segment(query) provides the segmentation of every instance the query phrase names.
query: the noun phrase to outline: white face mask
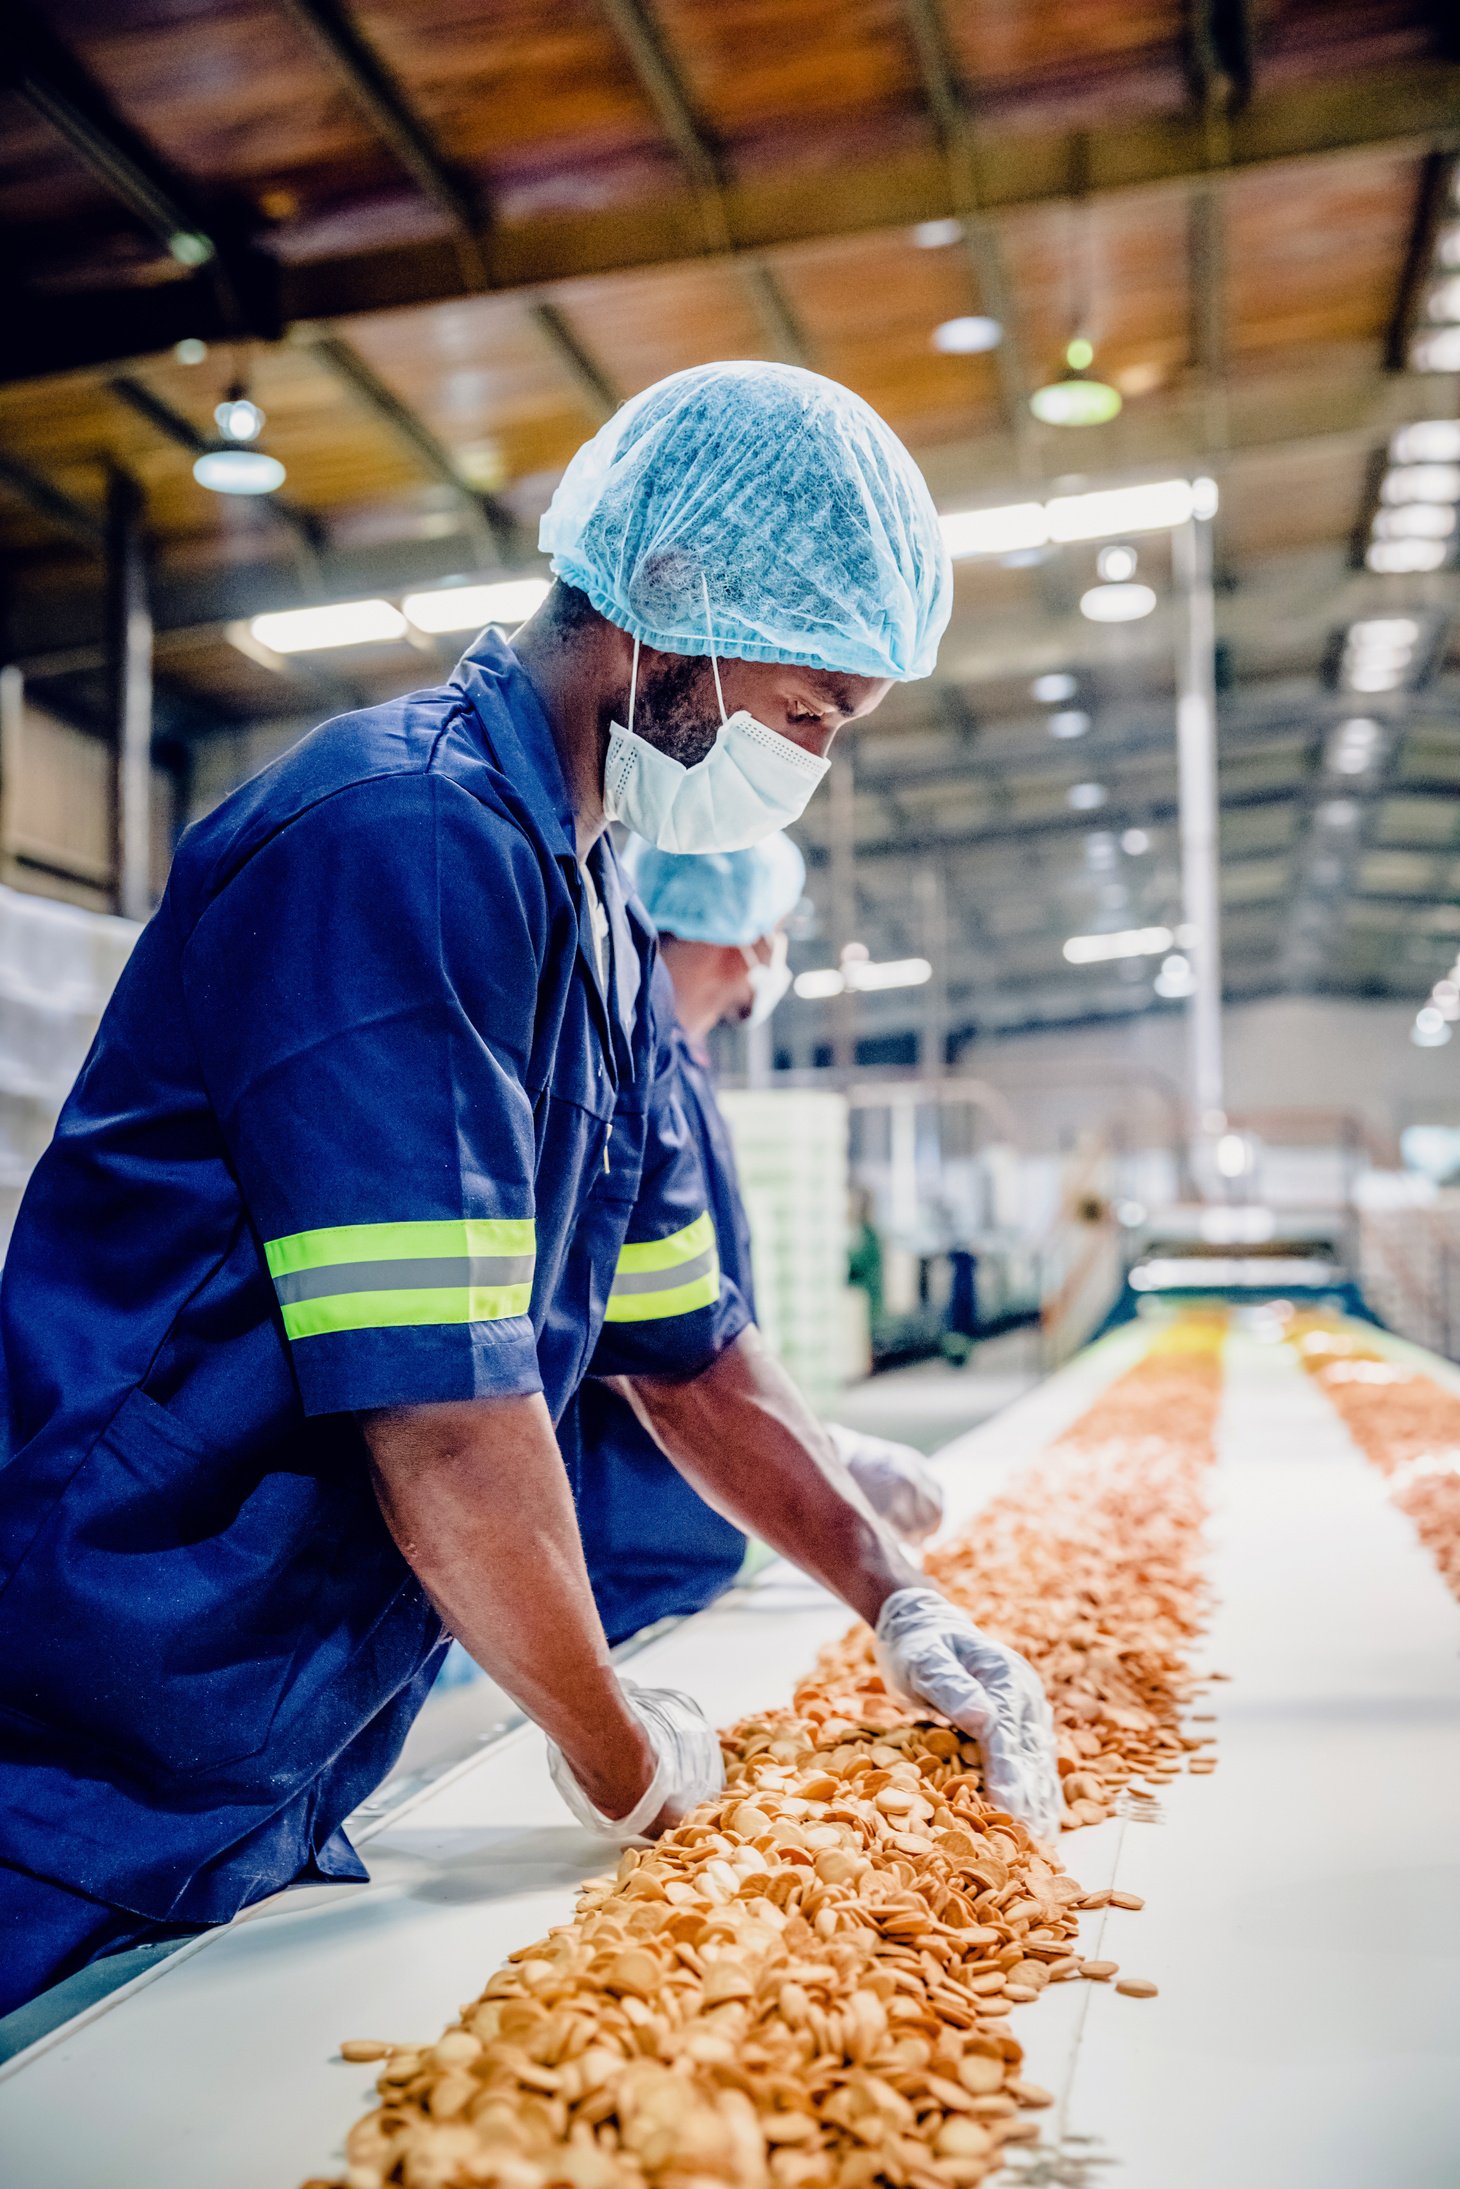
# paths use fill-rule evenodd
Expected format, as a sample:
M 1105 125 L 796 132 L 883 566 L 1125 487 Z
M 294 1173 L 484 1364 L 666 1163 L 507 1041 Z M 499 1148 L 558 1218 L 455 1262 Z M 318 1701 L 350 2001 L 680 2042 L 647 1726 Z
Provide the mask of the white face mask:
M 752 992 L 752 1007 L 744 1023 L 755 1027 L 768 1020 L 790 987 L 792 977 L 788 961 L 788 940 L 784 931 L 779 931 L 774 938 L 771 958 L 765 962 L 756 958 L 748 947 L 742 946 Z
M 764 725 L 743 709 L 727 718 L 712 636 L 710 654 L 722 721 L 714 746 L 703 760 L 688 768 L 638 737 L 633 730 L 639 647 L 635 639 L 628 727 L 612 724 L 605 771 L 604 806 L 609 818 L 620 820 L 659 849 L 676 854 L 742 850 L 798 820 L 830 765 Z

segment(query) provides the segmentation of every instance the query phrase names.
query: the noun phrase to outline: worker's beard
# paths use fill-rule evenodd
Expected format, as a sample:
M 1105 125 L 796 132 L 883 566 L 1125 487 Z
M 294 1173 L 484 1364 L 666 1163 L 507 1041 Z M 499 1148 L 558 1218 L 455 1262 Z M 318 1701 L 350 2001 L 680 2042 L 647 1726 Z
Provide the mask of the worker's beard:
M 652 669 L 641 659 L 633 722 L 634 732 L 660 752 L 688 768 L 704 760 L 714 746 L 722 724 L 711 666 L 706 658 L 660 654 Z

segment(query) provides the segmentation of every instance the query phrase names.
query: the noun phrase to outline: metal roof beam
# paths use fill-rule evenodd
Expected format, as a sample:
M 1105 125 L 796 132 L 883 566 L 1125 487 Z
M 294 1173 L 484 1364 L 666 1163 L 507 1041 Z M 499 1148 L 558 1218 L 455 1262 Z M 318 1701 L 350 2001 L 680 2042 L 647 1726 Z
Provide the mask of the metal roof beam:
M 466 517 L 485 559 L 509 566 L 528 552 L 514 513 L 499 498 L 474 487 L 451 453 L 422 420 L 377 374 L 365 358 L 332 328 L 315 323 L 298 329 L 298 339 L 345 385 L 428 474 L 450 490 Z
M 713 252 L 731 256 L 736 238 L 723 155 L 711 129 L 699 113 L 675 51 L 648 0 L 598 0 L 660 122 L 676 150 L 699 197 L 704 230 Z M 774 349 L 784 362 L 805 366 L 809 361 L 805 341 L 771 269 L 760 259 L 748 255 L 738 261 L 742 280 Z
M 1174 799 L 1113 799 L 1106 807 L 1087 813 L 1066 812 L 995 826 L 943 833 L 929 832 L 902 838 L 857 841 L 857 861 L 950 853 L 972 853 L 991 846 L 1029 844 L 1039 839 L 1114 830 L 1135 821 L 1144 826 L 1170 824 L 1178 815 Z M 1308 795 L 1305 782 L 1224 792 L 1220 801 L 1222 814 L 1299 804 Z M 1404 783 L 1403 796 L 1422 801 L 1437 801 L 1454 807 L 1458 799 L 1454 783 L 1418 781 Z M 813 843 L 806 848 L 813 864 L 824 863 L 825 851 Z
M 1362 151 L 1417 155 L 1454 139 L 1460 66 L 1429 61 L 1262 91 L 1231 122 L 1230 171 L 1241 174 Z M 811 189 L 796 168 L 727 180 L 723 196 L 736 251 L 754 256 L 800 242 L 856 236 L 958 213 L 941 149 L 932 145 L 846 163 L 829 186 Z M 540 213 L 495 225 L 483 241 L 492 288 L 534 290 L 579 276 L 706 261 L 699 198 L 663 189 L 634 204 Z M 222 336 L 226 328 L 203 322 L 197 300 L 174 284 L 101 292 L 35 307 L 8 346 L 3 372 L 13 379 L 157 351 L 186 335 Z M 278 267 L 283 319 L 329 318 L 449 300 L 467 292 L 452 239 L 389 244 Z M 1179 187 L 1208 172 L 1200 118 L 1189 113 L 1113 119 L 1085 134 L 1087 191 L 1091 197 Z M 1068 198 L 1072 134 L 1062 129 L 991 138 L 982 186 L 985 217 Z
M 104 519 L 29 466 L 0 449 L 0 489 L 6 490 L 27 504 L 35 513 L 98 552 L 104 551 L 107 537 Z
M 148 229 L 181 267 L 207 272 L 219 334 L 250 332 L 271 337 L 275 332 L 273 265 L 254 252 L 239 223 L 209 208 L 193 187 L 116 108 L 104 88 L 24 0 L 10 0 L 0 65 L 0 86 L 14 90 L 63 137 L 90 172 Z M 193 284 L 167 284 L 190 299 L 196 292 Z
M 492 286 L 483 241 L 490 228 L 491 212 L 483 190 L 449 161 L 425 118 L 339 0 L 285 0 L 296 17 L 321 46 L 382 140 L 388 144 L 422 192 L 449 220 L 463 288 L 480 292 Z M 595 415 L 609 415 L 620 399 L 607 378 L 554 306 L 538 299 L 528 307 L 535 325 Z
M 1017 319 L 1016 305 L 998 234 L 987 216 L 981 151 L 970 106 L 960 84 L 939 0 L 904 0 L 904 10 L 920 73 L 926 103 L 945 166 L 953 215 L 962 223 L 964 246 L 982 310 L 999 322 L 1004 334 L 994 353 L 1005 420 L 1019 455 L 1022 470 L 1037 471 L 1037 432 L 1027 405 L 1029 389 Z
M 386 142 L 423 193 L 443 212 L 451 224 L 464 282 L 474 289 L 487 286 L 487 270 L 479 236 L 486 225 L 486 213 L 473 184 L 452 166 L 424 118 L 416 110 L 403 86 L 340 0 L 284 0 L 291 13 L 322 50 L 379 136 Z

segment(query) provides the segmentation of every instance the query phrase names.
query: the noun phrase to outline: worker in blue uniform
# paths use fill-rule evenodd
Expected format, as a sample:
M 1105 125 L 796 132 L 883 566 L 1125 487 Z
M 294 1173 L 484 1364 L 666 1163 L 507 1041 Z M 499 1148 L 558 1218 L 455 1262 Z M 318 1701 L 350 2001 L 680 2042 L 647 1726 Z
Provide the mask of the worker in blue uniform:
M 877 1628 L 888 1679 L 980 1733 L 1001 1798 L 1050 1823 L 1048 1710 L 1032 1672 L 921 1583 L 763 1347 L 719 1264 L 704 1186 L 651 991 L 656 944 L 623 885 L 604 827 L 615 816 L 670 849 L 740 848 L 799 815 L 840 727 L 934 662 L 950 574 L 927 488 L 895 436 L 847 390 L 790 368 L 729 364 L 677 375 L 625 405 L 569 465 L 541 530 L 557 583 L 512 645 L 485 633 L 444 685 L 325 724 L 189 831 L 22 1203 L 0 1287 L 6 1436 L 0 1476 L 0 2010 L 117 1946 L 217 1922 L 290 1881 L 362 1878 L 342 1822 L 389 1768 L 452 1633 L 546 1732 L 555 1780 L 578 1818 L 621 1840 L 659 1832 L 722 1783 L 718 1742 L 689 1699 L 620 1682 L 594 1608 L 555 1424 L 585 1371 L 617 1375 L 678 1465 L 741 1525 L 800 1562 Z
M 792 839 L 779 832 L 754 845 L 729 853 L 673 854 L 630 837 L 624 862 L 660 939 L 655 992 L 678 1068 L 684 1118 L 700 1159 L 722 1269 L 755 1315 L 750 1229 L 740 1194 L 731 1137 L 717 1101 L 705 1041 L 718 1022 L 766 1022 L 789 985 L 786 922 L 803 896 L 806 866 Z M 711 1507 L 669 1462 L 628 1402 L 603 1379 L 588 1378 L 560 1427 L 560 1441 L 577 1461 L 579 1523 L 593 1592 L 610 1642 L 620 1641 L 658 1618 L 700 1610 L 736 1579 L 747 1549 L 745 1535 Z M 831 1423 L 828 1432 L 866 1500 L 905 1542 L 916 1543 L 937 1529 L 944 1505 L 937 1479 L 912 1447 Z

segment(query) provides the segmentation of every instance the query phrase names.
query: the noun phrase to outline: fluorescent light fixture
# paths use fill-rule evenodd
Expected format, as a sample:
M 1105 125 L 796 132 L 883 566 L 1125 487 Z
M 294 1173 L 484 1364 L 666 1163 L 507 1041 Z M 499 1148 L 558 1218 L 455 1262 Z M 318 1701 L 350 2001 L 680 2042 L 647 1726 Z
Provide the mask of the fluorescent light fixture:
M 1460 277 L 1452 277 L 1440 280 L 1430 289 L 1426 298 L 1426 315 L 1432 322 L 1453 323 L 1460 320 Z
M 1421 463 L 1392 467 L 1383 477 L 1380 490 L 1380 501 L 1389 505 L 1412 502 L 1454 503 L 1460 497 L 1460 463 Z
M 197 483 L 212 492 L 236 496 L 258 496 L 274 492 L 285 482 L 285 466 L 275 458 L 257 449 L 239 446 L 229 446 L 205 451 L 196 458 L 192 468 Z
M 1362 648 L 1397 648 L 1410 649 L 1419 636 L 1420 626 L 1414 619 L 1406 617 L 1366 618 L 1355 623 L 1349 628 L 1348 641 L 1351 646 Z
M 1373 537 L 1385 540 L 1406 539 L 1447 540 L 1456 530 L 1456 511 L 1453 505 L 1428 502 L 1413 502 L 1398 506 L 1381 508 L 1375 514 L 1372 527 Z
M 942 218 L 925 221 L 918 224 L 912 229 L 912 239 L 916 247 L 927 250 L 947 248 L 957 244 L 963 237 L 963 225 L 957 218 Z
M 1044 506 L 1036 501 L 1012 505 L 946 514 L 940 520 L 949 555 L 955 559 L 977 555 L 995 555 L 1047 545 L 1049 535 Z
M 1169 927 L 1148 927 L 1103 934 L 1076 935 L 1068 938 L 1063 947 L 1065 961 L 1074 964 L 1098 963 L 1122 959 L 1162 955 L 1170 951 L 1176 938 Z
M 1075 709 L 1062 709 L 1051 714 L 1048 719 L 1049 734 L 1060 739 L 1073 739 L 1085 735 L 1091 727 L 1091 717 L 1086 711 Z
M 1370 544 L 1365 553 L 1366 567 L 1379 574 L 1408 574 L 1436 570 L 1444 564 L 1450 552 L 1448 542 L 1431 539 L 1390 539 L 1376 538 Z
M 1067 793 L 1067 803 L 1073 811 L 1096 811 L 1106 803 L 1108 794 L 1105 786 L 1096 782 L 1082 782 L 1071 786 Z
M 1418 334 L 1411 343 L 1410 362 L 1414 369 L 1422 372 L 1449 373 L 1460 371 L 1460 327 L 1447 327 Z
M 925 984 L 932 976 L 932 963 L 922 958 L 878 962 L 863 958 L 844 958 L 844 966 L 812 969 L 798 975 L 793 983 L 796 995 L 806 1000 L 825 1000 L 836 996 L 849 989 L 858 992 L 884 990 Z
M 1329 765 L 1336 773 L 1353 776 L 1362 774 L 1373 764 L 1381 739 L 1379 724 L 1366 718 L 1355 718 L 1338 725 L 1330 737 L 1327 756 Z
M 1397 430 L 1391 438 L 1389 453 L 1391 462 L 1398 464 L 1460 462 L 1460 420 L 1439 419 L 1418 421 Z M 1456 224 L 1459 235 L 1460 224 Z
M 932 347 L 945 354 L 968 355 L 985 353 L 997 347 L 1003 338 L 1003 327 L 999 321 L 986 315 L 961 315 L 937 325 L 932 332 Z
M 278 655 L 400 640 L 407 635 L 407 623 L 400 611 L 385 599 L 367 599 L 258 615 L 251 620 L 249 628 L 252 638 Z
M 1078 687 L 1076 677 L 1066 672 L 1049 672 L 1036 677 L 1031 686 L 1031 696 L 1039 703 L 1049 705 L 1059 705 L 1074 698 Z
M 513 628 L 533 614 L 547 596 L 550 582 L 539 576 L 480 585 L 439 588 L 407 595 L 402 604 L 404 616 L 418 631 L 439 634 L 478 630 L 490 624 Z
M 848 963 L 843 970 L 848 988 L 860 991 L 873 991 L 923 985 L 931 979 L 932 969 L 930 961 L 917 957 L 896 961 L 869 961 Z
M 954 557 L 1002 554 L 1052 544 L 1070 544 L 1171 529 L 1193 516 L 1210 517 L 1216 509 L 1216 488 L 1210 480 L 1169 479 L 1135 486 L 1053 497 L 1047 504 L 1028 502 L 944 514 L 940 520 L 949 552 Z
M 1055 497 L 1047 504 L 1051 541 L 1063 544 L 1169 529 L 1185 522 L 1193 514 L 1193 483 L 1181 478 L 1148 484 Z
M 1099 584 L 1083 593 L 1080 602 L 1080 611 L 1088 620 L 1109 624 L 1122 623 L 1141 619 L 1153 612 L 1157 604 L 1157 596 L 1151 586 L 1138 582 Z
M 1203 1292 L 1241 1288 L 1264 1294 L 1331 1285 L 1334 1278 L 1334 1263 L 1321 1257 L 1273 1256 L 1234 1257 L 1208 1254 L 1200 1256 L 1152 1256 L 1132 1269 L 1127 1282 L 1137 1292 L 1184 1290 Z

